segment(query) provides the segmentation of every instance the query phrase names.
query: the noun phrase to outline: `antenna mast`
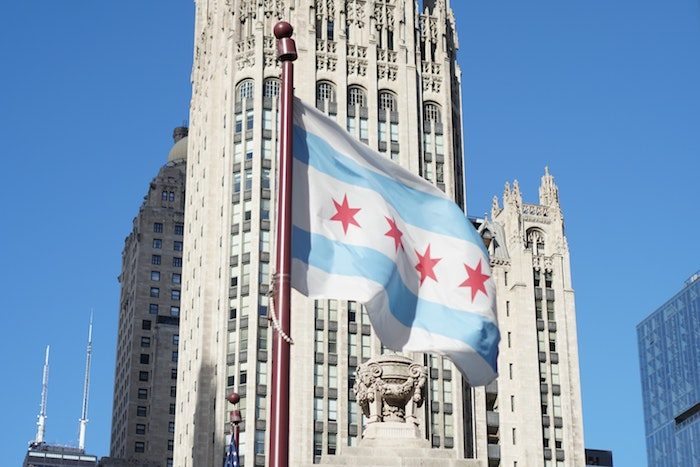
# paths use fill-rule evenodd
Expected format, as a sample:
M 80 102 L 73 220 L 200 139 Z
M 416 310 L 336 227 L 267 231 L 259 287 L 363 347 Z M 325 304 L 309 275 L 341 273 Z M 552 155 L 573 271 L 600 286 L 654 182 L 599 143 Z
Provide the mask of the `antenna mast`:
M 49 364 L 49 354 L 50 346 L 47 345 L 45 355 L 45 361 L 43 369 L 42 384 L 42 389 L 40 411 L 37 423 L 37 432 L 35 440 L 35 443 L 40 444 L 44 442 L 46 423 L 46 412 L 48 388 Z
M 93 315 L 91 311 L 90 323 L 89 327 L 87 349 L 86 354 L 86 363 L 84 384 L 83 393 L 82 410 L 79 429 L 79 449 L 84 450 L 85 448 L 85 441 L 86 429 L 88 421 L 87 417 L 88 413 L 89 386 L 90 380 L 91 355 L 92 351 L 92 327 Z

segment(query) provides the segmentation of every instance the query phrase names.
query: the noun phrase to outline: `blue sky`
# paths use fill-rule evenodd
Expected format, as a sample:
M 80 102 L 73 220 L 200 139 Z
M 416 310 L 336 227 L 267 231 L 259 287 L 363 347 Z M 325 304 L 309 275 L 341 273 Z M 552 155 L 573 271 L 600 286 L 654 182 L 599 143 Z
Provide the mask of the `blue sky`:
M 616 466 L 637 466 L 645 464 L 643 426 L 635 328 L 638 322 L 681 288 L 684 280 L 700 267 L 697 179 L 700 172 L 700 7 L 696 0 L 665 2 L 645 0 L 505 1 L 453 0 L 460 38 L 469 213 L 481 216 L 506 180 L 519 179 L 526 201 L 535 202 L 542 168 L 548 164 L 559 185 L 570 249 L 577 307 L 586 446 L 614 450 Z M 44 346 L 52 345 L 47 440 L 77 444 L 85 344 L 90 308 L 95 309 L 95 336 L 88 449 L 101 456 L 108 453 L 121 250 L 148 183 L 168 154 L 172 129 L 188 118 L 194 10 L 192 1 L 71 2 L 30 1 L 5 3 L 0 20 L 0 120 L 5 168 L 0 174 L 3 211 L 0 286 L 0 351 L 5 378 L 0 390 L 2 465 L 20 465 L 27 442 L 34 437 Z

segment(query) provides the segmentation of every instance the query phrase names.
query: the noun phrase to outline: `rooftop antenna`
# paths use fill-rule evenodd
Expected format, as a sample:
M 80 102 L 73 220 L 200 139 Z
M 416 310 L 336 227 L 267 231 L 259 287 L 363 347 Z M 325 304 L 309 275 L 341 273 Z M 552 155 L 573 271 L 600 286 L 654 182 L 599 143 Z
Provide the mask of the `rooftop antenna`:
M 46 412 L 48 388 L 49 364 L 49 354 L 50 346 L 47 345 L 45 353 L 45 362 L 43 368 L 41 401 L 40 410 L 37 423 L 37 431 L 35 441 L 36 444 L 40 444 L 44 442 L 46 423 Z
M 83 391 L 82 410 L 81 417 L 79 421 L 79 450 L 85 450 L 85 437 L 87 424 L 89 391 L 92 345 L 93 312 L 91 312 L 89 327 L 87 348 L 86 355 L 86 362 L 84 384 Z

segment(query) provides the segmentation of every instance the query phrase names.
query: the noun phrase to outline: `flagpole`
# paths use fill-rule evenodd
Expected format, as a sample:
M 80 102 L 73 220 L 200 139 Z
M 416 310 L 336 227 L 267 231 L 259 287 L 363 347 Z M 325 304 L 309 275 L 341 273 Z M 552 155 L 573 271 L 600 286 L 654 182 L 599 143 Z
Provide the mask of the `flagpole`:
M 292 129 L 293 107 L 293 62 L 297 57 L 295 42 L 292 38 L 293 28 L 289 23 L 281 21 L 274 26 L 274 34 L 277 39 L 277 57 L 282 65 L 280 105 L 279 173 L 278 190 L 276 280 L 274 291 L 274 311 L 277 315 L 279 327 L 274 334 L 272 356 L 272 387 L 271 391 L 269 467 L 288 467 L 289 441 L 289 380 L 290 358 L 291 312 L 290 306 L 291 296 L 290 284 L 291 260 L 291 210 L 292 188 Z

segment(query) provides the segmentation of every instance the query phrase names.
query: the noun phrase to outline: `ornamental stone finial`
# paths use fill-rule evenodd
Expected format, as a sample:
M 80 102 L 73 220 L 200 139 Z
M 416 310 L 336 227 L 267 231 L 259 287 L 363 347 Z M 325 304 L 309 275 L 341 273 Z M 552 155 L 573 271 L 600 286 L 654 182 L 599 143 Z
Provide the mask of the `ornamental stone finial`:
M 357 401 L 368 420 L 367 425 L 363 433 L 363 439 L 420 439 L 419 425 L 415 410 L 424 403 L 424 390 L 427 379 L 427 371 L 425 367 L 413 362 L 410 358 L 399 355 L 384 355 L 370 360 L 359 366 L 356 372 L 355 384 L 353 388 Z

